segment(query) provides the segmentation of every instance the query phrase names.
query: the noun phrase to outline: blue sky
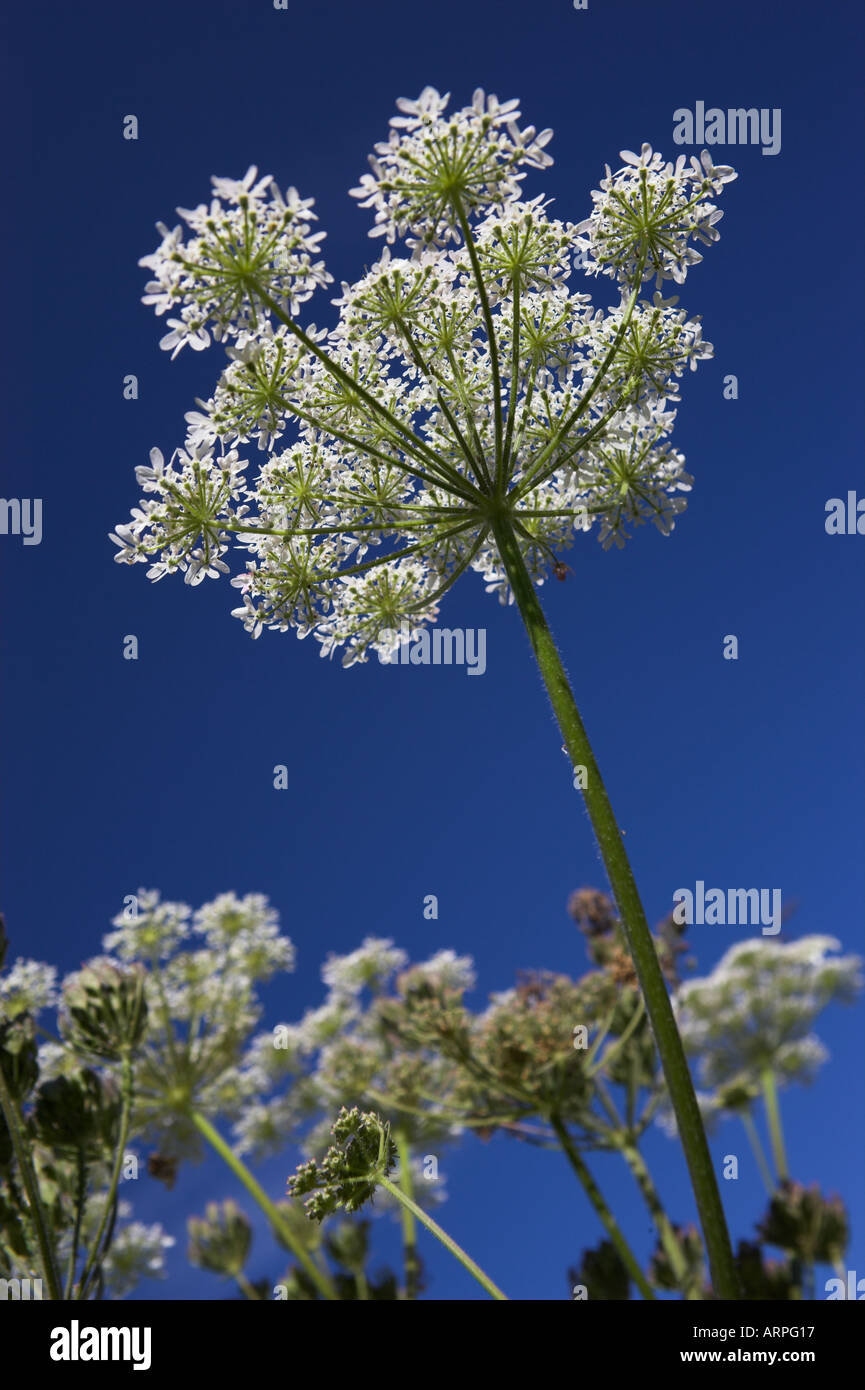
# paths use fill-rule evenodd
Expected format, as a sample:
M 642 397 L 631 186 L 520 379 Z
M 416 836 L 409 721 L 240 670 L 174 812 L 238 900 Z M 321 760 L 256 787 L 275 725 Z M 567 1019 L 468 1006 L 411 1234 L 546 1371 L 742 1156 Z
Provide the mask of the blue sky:
M 564 905 L 574 887 L 603 884 L 603 872 L 515 611 L 502 609 L 470 575 L 445 600 L 443 623 L 487 629 L 487 673 L 476 680 L 457 667 L 342 667 L 290 635 L 266 634 L 254 644 L 229 614 L 235 590 L 209 582 L 194 590 L 114 565 L 107 534 L 137 500 L 133 467 L 182 441 L 183 415 L 216 381 L 221 351 L 169 360 L 156 346 L 163 327 L 139 301 L 156 222 L 207 197 L 211 173 L 239 177 L 251 162 L 315 199 L 334 280 L 356 278 L 378 253 L 365 213 L 348 196 L 400 97 L 431 83 L 463 105 L 477 86 L 520 100 L 526 122 L 555 128 L 554 167 L 525 186 L 555 197 L 556 215 L 580 221 L 606 164 L 645 140 L 672 157 L 673 111 L 694 106 L 781 108 L 781 152 L 719 146 L 712 154 L 741 173 L 724 194 L 720 242 L 690 275 L 680 302 L 702 319 L 717 356 L 686 381 L 675 437 L 697 481 L 686 514 L 669 540 L 647 527 L 619 554 L 587 540 L 568 556 L 574 575 L 541 591 L 622 827 L 650 920 L 663 917 L 680 885 L 777 886 L 797 909 L 788 934 L 827 932 L 862 949 L 862 538 L 825 534 L 825 502 L 861 488 L 861 178 L 851 162 L 861 146 L 861 11 L 850 2 L 830 7 L 595 0 L 578 13 L 569 0 L 439 0 L 435 7 L 271 4 L 152 0 L 126 7 L 82 2 L 7 20 L 6 129 L 12 140 L 7 239 L 6 494 L 43 498 L 42 544 L 0 537 L 4 576 L 3 902 L 14 951 L 72 968 L 94 952 L 125 895 L 144 885 L 196 905 L 227 889 L 268 893 L 298 949 L 298 971 L 268 995 L 268 1019 L 296 1018 L 322 995 L 317 972 L 328 951 L 350 951 L 368 934 L 391 937 L 417 959 L 448 945 L 477 959 L 480 1001 L 526 967 L 581 973 L 587 962 Z M 563 1159 L 497 1141 L 468 1143 L 444 1158 L 450 1196 L 442 1220 L 513 1298 L 566 1298 L 566 1270 L 600 1232 Z M 815 1087 L 782 1097 L 793 1174 L 843 1194 L 854 1225 L 848 1265 L 864 1274 L 862 1008 L 830 1010 L 818 1027 L 832 1054 Z M 138 1217 L 163 1220 L 179 1237 L 166 1285 L 141 1285 L 140 1297 L 221 1297 L 220 1285 L 185 1265 L 182 1216 L 234 1190 L 215 1163 L 184 1171 L 173 1193 L 144 1180 L 132 1195 Z M 740 1153 L 742 1177 L 723 1186 L 734 1239 L 751 1234 L 765 1199 L 743 1136 L 731 1126 L 711 1140 L 714 1154 Z M 684 1167 L 673 1144 L 657 1133 L 648 1142 L 649 1163 L 676 1219 L 692 1217 Z M 612 1158 L 597 1162 L 598 1177 L 641 1255 L 651 1246 L 647 1216 Z M 425 1243 L 432 1297 L 462 1299 L 481 1294 L 445 1254 Z M 690 937 L 703 974 L 747 928 L 695 926 Z M 276 1275 L 280 1261 L 261 1236 L 250 1272 Z M 327 293 L 309 304 L 305 322 L 333 321 Z M 263 1169 L 277 1194 L 296 1157 Z M 273 790 L 276 763 L 290 765 L 290 789 Z M 739 636 L 739 661 L 722 659 L 724 635 Z M 139 660 L 122 660 L 124 635 L 139 637 Z M 138 116 L 139 140 L 122 139 L 123 116 Z M 139 400 L 122 398 L 126 374 L 139 376 Z M 738 376 L 739 399 L 722 399 L 725 375 Z M 422 917 L 427 893 L 439 897 L 438 921 Z M 394 1234 L 382 1223 L 381 1252 L 395 1254 Z

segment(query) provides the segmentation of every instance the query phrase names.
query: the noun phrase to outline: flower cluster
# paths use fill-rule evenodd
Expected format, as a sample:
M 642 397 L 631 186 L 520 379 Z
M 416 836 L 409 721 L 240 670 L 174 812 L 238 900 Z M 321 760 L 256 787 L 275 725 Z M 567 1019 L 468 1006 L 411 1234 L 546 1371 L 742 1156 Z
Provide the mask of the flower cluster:
M 130 1220 L 130 1203 L 118 1201 L 112 1171 L 125 1150 L 128 1091 L 121 1089 L 119 1075 L 129 1081 L 133 1056 L 141 1049 L 149 1022 L 142 966 L 102 957 L 91 960 L 57 987 L 54 968 L 21 957 L 0 976 L 0 1278 L 41 1280 L 45 1297 L 125 1297 L 143 1277 L 159 1277 L 164 1269 L 163 1250 L 174 1243 L 157 1224 L 149 1227 Z M 61 1041 L 37 1044 L 37 1018 L 56 1005 Z M 6 943 L 0 923 L 0 973 Z M 59 1271 L 67 1271 L 64 1292 Z M 81 1246 L 91 1255 L 80 1261 Z
M 240 336 L 247 329 L 255 332 L 272 311 L 272 302 L 294 314 L 317 286 L 326 285 L 330 279 L 320 261 L 312 261 L 325 234 L 311 232 L 313 200 L 301 200 L 295 188 L 289 188 L 284 198 L 270 175 L 257 180 L 257 167 L 251 166 L 241 181 L 214 177 L 214 198 L 192 210 L 177 210 L 193 237 L 185 243 L 180 225 L 171 230 L 159 223 L 162 242 L 155 252 L 138 262 L 154 274 L 143 299 L 160 315 L 176 310 L 180 317 L 167 319 L 171 331 L 159 344 L 175 356 L 186 343 L 198 351 L 209 345 L 209 327 L 217 341 Z
M 283 1023 L 252 1038 L 241 1063 L 242 1088 L 251 1096 L 234 1123 L 239 1152 L 265 1154 L 281 1151 L 287 1141 L 300 1139 L 309 1155 L 319 1155 L 327 1145 L 330 1124 L 321 1119 L 342 1106 L 375 1107 L 399 1125 L 409 1146 L 447 1143 L 457 1131 L 452 1117 L 429 1099 L 443 1100 L 451 1083 L 452 1065 L 438 1052 L 409 1055 L 395 1037 L 392 1018 L 411 982 L 425 981 L 432 988 L 470 989 L 475 982 L 471 960 L 446 949 L 409 968 L 407 955 L 386 938 L 367 937 L 360 948 L 342 957 L 331 953 L 320 970 L 327 992 L 323 1003 L 308 1010 L 298 1024 Z M 442 1191 L 423 1185 L 422 1201 L 439 1199 Z
M 837 955 L 841 943 L 829 936 L 807 935 L 787 944 L 768 941 L 742 942 L 728 949 L 709 976 L 680 985 L 673 1002 L 685 1048 L 699 1056 L 702 1081 L 729 1101 L 760 1087 L 763 1075 L 769 1070 L 782 1081 L 808 1081 L 828 1054 L 813 1031 L 814 1020 L 830 1002 L 851 1002 L 862 985 L 861 958 Z
M 313 1160 L 299 1166 L 295 1175 L 288 1181 L 288 1190 L 294 1198 L 307 1196 L 305 1207 L 310 1218 L 320 1221 L 340 1208 L 350 1213 L 360 1209 L 373 1195 L 380 1180 L 388 1177 L 396 1157 L 396 1151 L 389 1135 L 389 1127 L 374 1113 L 361 1113 L 356 1107 L 349 1112 L 344 1106 L 331 1130 L 335 1142 L 327 1151 L 320 1163 Z
M 156 1141 L 146 1171 L 171 1188 L 180 1161 L 207 1140 L 236 1176 L 244 1174 L 243 1151 L 262 1154 L 296 1146 L 305 1157 L 288 1186 L 290 1200 L 272 1203 L 246 1170 L 246 1191 L 258 1201 L 279 1244 L 294 1255 L 278 1295 L 291 1300 L 415 1298 L 424 1287 L 423 1267 L 404 1213 L 449 1243 L 427 1210 L 444 1199 L 437 1163 L 443 1147 L 468 1134 L 503 1135 L 558 1152 L 569 1162 L 610 1238 L 584 1253 L 570 1280 L 585 1285 L 591 1298 L 626 1299 L 634 1282 L 645 1298 L 655 1289 L 711 1298 L 703 1243 L 696 1228 L 670 1222 L 639 1143 L 667 1101 L 654 1041 L 619 915 L 608 895 L 584 887 L 567 904 L 584 937 L 592 967 L 579 979 L 527 971 L 476 1012 L 465 999 L 476 983 L 473 961 L 445 948 L 416 964 L 388 938 L 368 937 L 349 954 L 328 954 L 321 971 L 327 995 L 297 1022 L 254 1033 L 262 1013 L 256 986 L 293 967 L 294 952 L 265 896 L 222 893 L 196 910 L 142 890 L 115 919 L 103 945 L 115 954 L 90 960 L 56 988 L 52 969 L 20 958 L 0 978 L 0 1276 L 39 1277 L 51 1264 L 73 1298 L 125 1297 L 141 1278 L 162 1276 L 172 1237 L 134 1220 L 118 1195 L 120 1163 L 136 1158 L 129 1141 Z M 679 983 L 681 957 L 688 949 L 681 926 L 668 916 L 651 937 L 664 976 L 673 989 L 684 1040 L 712 1090 L 703 1098 L 708 1110 L 741 1113 L 771 1196 L 754 1240 L 740 1242 L 734 1263 L 748 1299 L 799 1299 L 813 1288 L 815 1264 L 842 1262 L 849 1232 L 843 1202 L 789 1178 L 775 1082 L 805 1078 L 824 1054 L 812 1024 L 829 1002 L 850 1002 L 862 984 L 860 962 L 827 936 L 735 945 L 707 978 Z M 270 1282 L 246 1277 L 253 1228 L 230 1198 L 189 1221 L 189 1259 L 198 1267 L 235 1280 L 247 1299 L 269 1297 Z M 592 1168 L 598 1149 L 618 1154 L 629 1170 L 657 1231 L 657 1244 L 644 1273 L 616 1225 Z M 369 1277 L 369 1223 L 352 1220 L 317 1226 L 343 1212 L 352 1218 L 378 1192 L 377 1211 L 404 1215 L 404 1285 L 389 1269 Z M 750 1111 L 762 1089 L 777 1173 L 773 1182 Z M 57 1002 L 60 1040 L 37 1045 L 36 1015 Z M 502 1293 L 462 1251 L 458 1257 L 497 1298 Z M 230 1149 L 218 1130 L 221 1120 L 233 1122 L 237 1143 Z
M 161 901 L 159 893 L 141 890 L 132 911 L 119 913 L 103 943 L 131 968 L 142 970 L 149 1015 L 148 1033 L 135 1058 L 135 1127 L 156 1141 L 163 1155 L 180 1156 L 198 1151 L 199 1141 L 190 1116 L 195 1109 L 203 1115 L 239 1115 L 260 1079 L 243 1068 L 245 1049 L 262 1012 L 257 987 L 294 966 L 293 944 L 280 933 L 278 918 L 264 895 L 223 893 L 193 912 L 187 904 Z
M 460 223 L 467 213 L 505 204 L 517 197 L 525 166 L 543 169 L 553 163 L 544 151 L 552 136 L 552 130 L 518 129 L 519 113 L 517 100 L 500 103 L 495 95 L 487 96 L 481 88 L 474 91 L 472 105 L 446 116 L 450 93 L 442 97 L 433 87 L 426 87 L 416 101 L 403 98 L 396 103 L 401 114 L 391 119 L 389 140 L 377 144 L 369 161 L 372 172 L 363 176 L 359 187 L 350 191 L 363 207 L 376 209 L 374 236 L 385 235 L 391 244 L 397 236 L 411 238 L 409 244 L 425 246 L 449 239 L 459 240 L 463 231 Z
M 700 158 L 679 156 L 674 166 L 644 143 L 639 157 L 630 151 L 620 152 L 625 165 L 614 174 L 608 169 L 599 191 L 593 192 L 594 215 L 578 226 L 579 244 L 589 272 L 609 274 L 626 285 L 655 276 L 658 288 L 666 278 L 682 284 L 690 267 L 703 258 L 690 243 L 695 239 L 708 246 L 720 237 L 715 226 L 724 214 L 708 199 L 721 193 L 725 184 L 738 177 L 730 166 L 715 166 L 706 150 Z
M 603 546 L 620 545 L 647 520 L 669 535 L 693 482 L 670 439 L 682 373 L 712 353 L 698 322 L 667 300 L 638 298 L 646 278 L 681 280 L 699 256 L 690 243 L 717 239 L 715 197 L 734 175 L 708 158 L 667 164 L 647 147 L 602 181 L 591 218 L 578 225 L 551 217 L 544 197 L 522 195 L 524 174 L 548 167 L 550 132 L 520 127 L 517 104 L 477 91 L 470 105 L 448 115 L 448 98 L 427 87 L 416 101 L 404 100 L 354 195 L 376 215 L 372 232 L 388 241 L 377 263 L 334 299 L 339 319 L 330 331 L 296 321 L 299 306 L 330 277 L 315 257 L 321 233 L 312 233 L 310 204 L 290 189 L 285 198 L 252 167 L 240 182 L 215 178 L 213 202 L 181 213 L 192 239 L 163 227 L 161 247 L 143 262 L 155 275 L 144 298 L 159 314 L 175 310 L 163 348 L 205 347 L 211 335 L 227 344 L 228 362 L 211 397 L 187 415 L 188 436 L 167 462 L 158 448 L 137 472 L 144 496 L 113 536 L 121 563 L 147 563 L 150 578 L 181 572 L 189 585 L 227 573 L 239 552 L 237 616 L 254 638 L 267 628 L 314 636 L 325 657 L 341 649 L 345 664 L 392 655 L 397 644 L 437 616 L 441 596 L 470 568 L 505 602 L 513 597 L 502 549 L 504 527 L 536 583 L 561 566 L 558 553 L 594 527 Z M 621 304 L 604 310 L 571 284 L 575 255 L 585 269 L 613 274 L 623 287 Z M 252 444 L 266 457 L 253 467 L 246 456 Z

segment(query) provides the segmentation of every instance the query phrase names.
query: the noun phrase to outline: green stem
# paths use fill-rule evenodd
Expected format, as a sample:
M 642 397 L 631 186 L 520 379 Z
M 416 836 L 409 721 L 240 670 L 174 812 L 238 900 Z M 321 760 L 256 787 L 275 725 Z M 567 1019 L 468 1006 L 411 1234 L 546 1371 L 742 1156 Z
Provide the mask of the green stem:
M 100 1252 L 104 1259 L 105 1250 L 101 1251 L 104 1236 L 115 1207 L 122 1165 L 130 1128 L 133 1088 L 133 1067 L 131 1055 L 128 1049 L 123 1052 L 121 1063 L 121 1088 L 122 1100 L 121 1119 L 110 1180 L 97 1232 L 78 1285 L 76 1297 L 78 1301 L 84 1301 L 100 1261 Z
M 700 1111 L 661 967 L 620 831 L 562 663 L 521 554 L 510 517 L 503 510 L 491 520 L 496 543 L 573 765 L 586 766 L 588 783 L 584 797 L 634 961 L 676 1117 L 703 1230 L 715 1292 L 721 1299 L 739 1299 L 732 1249 Z
M 409 1206 L 404 1205 L 400 1208 L 403 1236 L 405 1277 L 406 1281 L 405 1294 L 406 1300 L 415 1300 L 418 1295 L 420 1280 L 420 1262 L 417 1247 L 415 1218 Z M 412 1201 L 414 1197 L 411 1168 L 411 1154 L 405 1131 L 398 1129 L 392 1133 L 398 1154 L 400 1174 L 399 1184 L 405 1196 Z
M 261 1296 L 242 1271 L 235 1276 L 238 1285 L 247 1300 L 252 1301 L 261 1301 Z
M 653 1220 L 676 1281 L 683 1293 L 690 1299 L 699 1297 L 697 1291 L 690 1287 L 688 1267 L 676 1233 L 665 1211 L 646 1164 L 637 1148 L 627 1140 L 617 1145 L 636 1181 Z
M 325 1277 L 284 1219 L 278 1209 L 237 1154 L 230 1147 L 206 1117 L 194 1110 L 190 1117 L 197 1129 L 240 1181 L 268 1218 L 273 1226 L 325 1298 L 336 1301 L 337 1295 L 329 1280 Z
M 752 1148 L 760 1173 L 768 1194 L 771 1196 L 775 1189 L 770 1169 L 752 1116 L 749 1111 L 742 1111 L 741 1116 L 742 1122 Z
M 76 1155 L 76 1182 L 75 1215 L 72 1242 L 68 1263 L 63 1297 L 67 1302 L 71 1299 L 80 1238 L 81 1227 L 85 1205 L 87 1176 L 83 1150 L 79 1149 Z
M 617 1039 L 606 1049 L 604 1053 L 593 1066 L 586 1068 L 586 1074 L 591 1077 L 595 1075 L 598 1071 L 606 1069 L 608 1065 L 625 1046 L 644 1017 L 645 1011 L 645 1003 L 644 998 L 641 994 L 631 1019 Z
M 774 1073 L 771 1069 L 767 1069 L 761 1074 L 761 1079 L 772 1150 L 778 1182 L 783 1182 L 789 1177 L 777 1089 Z
M 49 1299 L 53 1301 L 62 1301 L 62 1287 L 59 1273 L 56 1266 L 48 1229 L 48 1222 L 39 1191 L 35 1170 L 25 1146 L 20 1127 L 17 1107 L 9 1091 L 3 1070 L 0 1064 L 0 1105 L 11 1140 L 28 1201 L 30 1218 L 36 1233 L 39 1250 L 41 1271 L 47 1287 Z
M 645 1300 L 654 1300 L 655 1295 L 630 1247 L 627 1243 L 615 1219 L 565 1125 L 557 1115 L 550 1115 L 550 1122 L 558 1137 L 562 1148 L 581 1183 L 594 1209 L 612 1242 Z
M 377 1178 L 383 1187 L 406 1208 L 442 1243 L 494 1299 L 501 1301 L 508 1301 L 507 1297 L 453 1239 L 406 1194 L 386 1176 L 382 1175 Z

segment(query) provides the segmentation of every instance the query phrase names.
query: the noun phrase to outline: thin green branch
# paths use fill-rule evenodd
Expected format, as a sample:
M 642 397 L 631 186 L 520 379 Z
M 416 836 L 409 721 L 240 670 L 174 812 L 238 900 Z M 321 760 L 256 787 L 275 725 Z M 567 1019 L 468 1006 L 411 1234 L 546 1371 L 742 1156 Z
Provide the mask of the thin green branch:
M 292 1252 L 322 1295 L 328 1300 L 335 1301 L 338 1296 L 330 1280 L 322 1273 L 287 1222 L 244 1163 L 205 1116 L 194 1110 L 189 1116 L 197 1129 L 240 1181 L 268 1218 L 274 1229 Z
M 496 468 L 495 473 L 495 483 L 497 491 L 501 492 L 504 486 L 501 385 L 497 342 L 486 287 L 481 270 L 474 240 L 459 194 L 454 192 L 452 201 L 471 262 L 487 334 L 492 378 L 492 406 L 495 437 Z
M 630 1247 L 624 1237 L 594 1178 L 581 1156 L 566 1126 L 558 1115 L 551 1114 L 550 1122 L 558 1137 L 562 1148 L 602 1224 L 629 1273 L 645 1300 L 655 1300 L 655 1295 Z
M 485 1273 L 449 1235 L 391 1180 L 382 1174 L 377 1179 L 383 1187 L 443 1244 L 478 1282 L 492 1298 L 501 1301 L 508 1301 L 507 1297 Z
M 768 1067 L 761 1075 L 761 1080 L 774 1163 L 778 1182 L 786 1181 L 789 1176 L 777 1088 L 774 1072 Z
M 134 1074 L 130 1050 L 125 1047 L 121 1060 L 121 1087 L 122 1103 L 120 1124 L 109 1185 L 96 1234 L 77 1287 L 76 1300 L 81 1301 L 86 1298 L 95 1274 L 107 1252 L 107 1240 L 103 1248 L 103 1241 L 110 1221 L 112 1230 L 121 1170 L 129 1132 L 132 1106 Z
M 36 1172 L 24 1142 L 19 1122 L 18 1108 L 9 1091 L 3 1070 L 0 1064 L 0 1104 L 28 1201 L 29 1213 L 36 1235 L 42 1276 L 47 1287 L 49 1300 L 62 1301 L 62 1287 L 60 1275 L 55 1262 L 47 1215 L 42 1203 Z

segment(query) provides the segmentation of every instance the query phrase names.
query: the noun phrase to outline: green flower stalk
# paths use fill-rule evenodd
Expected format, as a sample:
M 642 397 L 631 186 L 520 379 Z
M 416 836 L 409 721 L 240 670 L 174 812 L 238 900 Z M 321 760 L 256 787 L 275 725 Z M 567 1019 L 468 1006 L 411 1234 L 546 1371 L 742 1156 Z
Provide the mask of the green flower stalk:
M 674 1107 L 719 1297 L 737 1297 L 733 1258 L 699 1109 L 663 977 L 619 829 L 536 588 L 551 573 L 565 577 L 560 552 L 595 527 L 601 544 L 622 546 L 633 529 L 649 520 L 666 536 L 685 507 L 692 480 L 670 440 L 681 376 L 711 354 L 700 324 L 659 293 L 666 280 L 679 284 L 718 236 L 716 198 L 736 174 L 708 156 L 667 163 L 646 144 L 601 182 L 590 217 L 578 225 L 550 218 L 543 197 L 523 197 L 525 171 L 548 168 L 550 132 L 520 127 L 517 103 L 475 92 L 470 106 L 447 114 L 448 100 L 428 86 L 416 101 L 403 100 L 354 195 L 375 214 L 374 234 L 388 241 L 380 260 L 355 285 L 342 285 L 337 326 L 329 331 L 298 323 L 299 308 L 330 279 L 321 260 L 312 204 L 250 168 L 242 180 L 215 178 L 212 202 L 179 213 L 189 233 L 160 225 L 161 245 L 141 262 L 152 274 L 144 300 L 169 318 L 164 350 L 204 349 L 212 338 L 227 345 L 229 363 L 168 462 L 158 448 L 137 472 L 142 502 L 113 535 L 120 563 L 146 563 L 152 579 L 179 572 L 190 585 L 228 573 L 230 548 L 247 554 L 232 582 L 243 600 L 234 613 L 255 638 L 266 628 L 314 635 L 324 656 L 342 649 L 344 663 L 391 659 L 436 617 L 442 595 L 470 568 L 502 602 L 516 602 L 572 763 L 585 769 L 585 799 L 626 934 Z M 576 260 L 590 276 L 608 275 L 619 291 L 619 304 L 605 310 L 568 284 Z M 256 472 L 244 456 L 253 442 L 265 455 Z M 390 251 L 401 239 L 407 256 Z
M 373 1197 L 377 1187 L 381 1186 L 442 1243 L 494 1299 L 505 1302 L 507 1297 L 453 1239 L 396 1184 L 388 1177 L 397 1159 L 397 1148 L 390 1136 L 390 1127 L 373 1112 L 362 1113 L 355 1107 L 350 1111 L 344 1106 L 330 1131 L 335 1140 L 320 1162 L 312 1160 L 300 1165 L 288 1182 L 288 1189 L 293 1198 L 306 1197 L 305 1207 L 311 1220 L 321 1221 L 341 1209 L 351 1213 L 356 1212 Z
M 26 1014 L 9 1021 L 0 1020 L 0 1154 L 5 1168 L 14 1157 L 26 1194 L 29 1218 L 35 1233 L 40 1268 L 50 1300 L 59 1300 L 62 1296 L 62 1283 L 52 1243 L 52 1234 L 40 1187 L 39 1178 L 27 1143 L 22 1120 L 21 1103 L 32 1088 L 38 1076 L 34 1021 Z

